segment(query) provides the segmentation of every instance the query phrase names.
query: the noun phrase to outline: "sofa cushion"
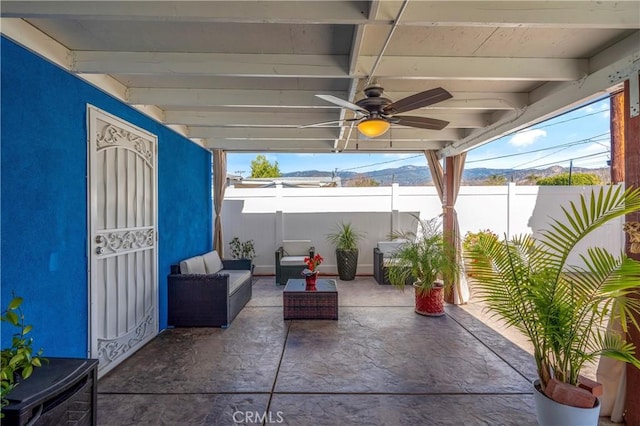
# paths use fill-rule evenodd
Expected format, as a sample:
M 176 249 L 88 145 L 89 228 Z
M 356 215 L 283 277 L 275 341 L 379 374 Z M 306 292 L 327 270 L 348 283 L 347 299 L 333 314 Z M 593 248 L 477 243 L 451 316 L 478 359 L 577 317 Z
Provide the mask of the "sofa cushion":
M 206 271 L 207 274 L 213 274 L 218 272 L 223 269 L 223 264 L 216 250 L 203 254 L 203 258 Z
M 204 261 L 203 256 L 196 256 L 191 258 L 184 260 L 180 262 L 180 272 L 183 274 L 206 274 L 206 270 Z
M 283 240 L 282 246 L 284 252 L 284 256 L 308 256 L 310 249 L 312 245 L 310 240 Z
M 403 264 L 409 267 L 412 265 L 408 261 L 401 259 L 394 258 L 390 257 L 392 258 L 384 258 L 383 261 L 383 267 L 387 267 L 403 265 Z
M 378 249 L 387 256 L 391 256 L 397 252 L 408 240 L 395 240 L 393 241 L 381 241 L 377 243 Z
M 305 265 L 304 258 L 305 260 L 305 256 L 286 256 L 282 258 L 281 257 L 280 264 L 282 266 L 287 266 L 298 265 L 302 266 Z
M 231 295 L 237 291 L 245 282 L 251 279 L 251 274 L 249 270 L 223 270 L 218 273 L 225 274 L 229 274 L 229 295 Z

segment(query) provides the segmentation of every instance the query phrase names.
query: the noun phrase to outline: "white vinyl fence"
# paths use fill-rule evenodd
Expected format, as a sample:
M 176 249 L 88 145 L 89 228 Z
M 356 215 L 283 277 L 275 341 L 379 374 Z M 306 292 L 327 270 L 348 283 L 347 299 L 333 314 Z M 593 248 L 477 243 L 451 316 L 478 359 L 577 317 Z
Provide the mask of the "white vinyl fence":
M 359 246 L 358 275 L 372 275 L 373 249 L 379 241 L 385 240 L 391 231 L 415 229 L 414 214 L 425 220 L 441 215 L 442 207 L 435 188 L 430 186 L 403 187 L 396 184 L 387 187 L 289 188 L 278 186 L 271 188 L 226 188 L 222 214 L 223 237 L 226 242 L 224 256 L 230 255 L 228 243 L 236 235 L 242 241 L 253 240 L 256 248 L 255 273 L 259 275 L 275 274 L 275 251 L 283 239 L 310 239 L 325 261 L 319 268 L 322 273 L 337 274 L 333 249 L 326 237 L 340 222 L 348 222 L 365 235 Z M 461 188 L 456 205 L 462 235 L 469 231 L 489 229 L 501 236 L 511 236 L 524 233 L 535 233 L 547 226 L 550 217 L 559 218 L 562 206 L 568 206 L 569 201 L 578 201 L 580 194 L 587 194 L 601 187 L 553 186 L 518 186 L 511 183 L 504 186 L 470 186 Z M 581 247 L 599 245 L 616 253 L 624 249 L 623 218 L 596 231 Z M 577 255 L 572 261 L 579 262 Z

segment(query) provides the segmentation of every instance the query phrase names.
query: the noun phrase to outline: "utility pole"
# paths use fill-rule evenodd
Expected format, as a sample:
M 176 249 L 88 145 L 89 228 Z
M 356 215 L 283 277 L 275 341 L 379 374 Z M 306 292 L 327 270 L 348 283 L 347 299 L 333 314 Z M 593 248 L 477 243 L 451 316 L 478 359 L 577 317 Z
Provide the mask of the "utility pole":
M 569 175 L 568 180 L 568 184 L 571 185 L 572 183 L 572 176 L 573 160 L 570 160 Z

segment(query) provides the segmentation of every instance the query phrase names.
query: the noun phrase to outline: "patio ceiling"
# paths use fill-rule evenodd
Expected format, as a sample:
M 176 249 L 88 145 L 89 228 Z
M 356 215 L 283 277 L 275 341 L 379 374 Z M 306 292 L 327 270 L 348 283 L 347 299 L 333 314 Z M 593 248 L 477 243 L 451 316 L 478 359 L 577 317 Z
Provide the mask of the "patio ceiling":
M 231 151 L 324 152 L 407 152 L 437 149 L 442 156 L 459 153 L 554 115 L 578 103 L 611 92 L 640 68 L 640 1 L 597 2 L 591 1 L 335 1 L 85 2 L 1 1 L 2 33 L 149 114 L 206 147 Z M 299 126 L 354 117 L 352 113 L 313 95 L 327 94 L 353 102 L 363 98 L 367 83 L 375 81 L 385 88 L 384 96 L 395 101 L 419 91 L 442 87 L 452 93 L 453 98 L 407 114 L 450 121 L 445 129 L 438 131 L 392 125 L 391 130 L 379 138 L 366 139 L 347 123 L 316 127 Z

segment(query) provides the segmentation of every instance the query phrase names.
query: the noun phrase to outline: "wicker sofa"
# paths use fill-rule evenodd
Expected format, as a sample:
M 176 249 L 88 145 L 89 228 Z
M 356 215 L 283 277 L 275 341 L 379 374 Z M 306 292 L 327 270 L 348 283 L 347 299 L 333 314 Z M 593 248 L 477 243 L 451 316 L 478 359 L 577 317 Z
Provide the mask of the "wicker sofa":
M 252 268 L 250 259 L 221 259 L 216 251 L 212 251 L 203 255 L 190 258 L 172 266 L 172 272 L 168 277 L 168 325 L 178 327 L 228 327 L 237 315 L 252 297 Z

